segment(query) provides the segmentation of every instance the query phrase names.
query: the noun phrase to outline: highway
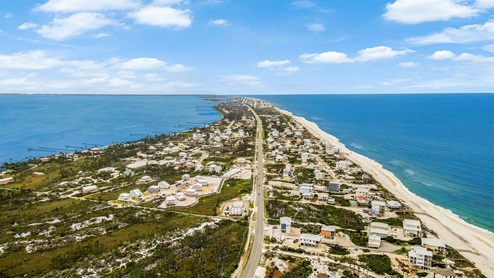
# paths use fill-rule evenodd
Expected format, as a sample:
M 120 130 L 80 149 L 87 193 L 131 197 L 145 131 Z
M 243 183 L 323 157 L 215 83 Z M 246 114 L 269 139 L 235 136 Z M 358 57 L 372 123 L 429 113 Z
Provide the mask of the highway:
M 257 161 L 256 184 L 254 187 L 254 208 L 257 209 L 255 215 L 254 240 L 250 255 L 245 268 L 241 276 L 244 278 L 250 278 L 254 277 L 256 269 L 259 264 L 261 256 L 264 237 L 264 201 L 263 182 L 264 178 L 263 155 L 263 148 L 262 146 L 263 140 L 262 136 L 263 132 L 262 122 L 260 118 L 253 109 L 249 107 L 256 119 L 257 123 L 257 132 L 256 151 Z

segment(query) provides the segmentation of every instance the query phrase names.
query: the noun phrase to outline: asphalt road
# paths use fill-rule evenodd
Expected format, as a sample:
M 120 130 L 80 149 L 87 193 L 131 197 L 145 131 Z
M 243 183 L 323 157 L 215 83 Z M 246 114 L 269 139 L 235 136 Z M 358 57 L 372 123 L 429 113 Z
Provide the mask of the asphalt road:
M 256 145 L 257 158 L 257 162 L 256 185 L 254 190 L 255 208 L 257 208 L 254 232 L 254 240 L 250 255 L 246 266 L 241 277 L 246 278 L 253 278 L 260 260 L 262 252 L 262 248 L 264 237 L 264 198 L 263 185 L 264 175 L 263 160 L 262 135 L 263 131 L 262 122 L 259 116 L 251 109 L 255 116 L 257 123 L 257 135 L 258 137 Z

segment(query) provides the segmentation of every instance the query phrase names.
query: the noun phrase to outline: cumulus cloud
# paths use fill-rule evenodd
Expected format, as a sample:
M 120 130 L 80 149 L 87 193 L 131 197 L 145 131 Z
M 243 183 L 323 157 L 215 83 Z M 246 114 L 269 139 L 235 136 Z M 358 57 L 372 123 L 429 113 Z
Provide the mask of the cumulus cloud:
M 303 54 L 299 57 L 306 63 L 325 63 L 332 64 L 355 62 L 366 62 L 393 58 L 400 55 L 404 55 L 415 51 L 409 49 L 399 50 L 393 50 L 392 48 L 385 46 L 378 46 L 376 47 L 368 48 L 358 51 L 358 56 L 354 58 L 349 58 L 346 53 L 332 51 L 328 52 L 318 53 Z
M 146 71 L 155 70 L 163 70 L 169 72 L 177 73 L 184 72 L 192 70 L 192 68 L 181 64 L 168 65 L 166 62 L 155 58 L 141 57 L 143 58 L 139 58 L 131 59 L 127 61 L 119 63 L 115 66 L 118 68 L 128 70 Z
M 10 55 L 0 55 L 0 69 L 19 70 L 40 70 L 52 68 L 57 67 L 64 63 L 58 59 L 50 57 L 43 51 L 29 51 L 27 52 L 20 52 Z
M 420 45 L 426 45 L 442 43 L 466 43 L 473 42 L 490 40 L 494 39 L 494 21 L 488 21 L 487 23 L 481 24 L 466 25 L 459 28 L 447 28 L 440 32 L 434 34 L 423 36 L 410 38 L 407 41 L 413 44 Z
M 393 21 L 405 24 L 413 24 L 436 21 L 446 21 L 455 18 L 469 18 L 478 14 L 479 10 L 469 6 L 463 5 L 460 1 L 454 0 L 396 0 L 395 2 L 386 4 L 386 12 L 383 16 L 386 20 Z
M 272 70 L 278 71 L 278 72 L 286 74 L 290 74 L 296 72 L 300 70 L 301 69 L 295 66 L 290 66 L 291 63 L 290 60 L 279 60 L 277 61 L 265 60 L 257 63 L 257 67 L 262 68 L 266 68 Z
M 262 85 L 262 83 L 259 77 L 254 76 L 250 75 L 225 75 L 221 77 L 223 80 L 228 81 L 230 85 L 240 85 L 257 86 Z
M 228 20 L 224 19 L 214 19 L 216 20 L 211 20 L 210 19 L 209 24 L 219 26 L 226 26 L 230 25 L 230 22 Z
M 475 6 L 479 7 L 480 8 L 485 9 L 494 8 L 494 0 L 477 0 L 475 4 Z
M 440 50 L 442 51 L 437 51 L 435 52 L 427 58 L 434 60 L 441 60 L 450 59 L 456 56 L 455 55 L 453 52 L 452 52 L 448 50 Z
M 297 9 L 308 9 L 315 8 L 318 6 L 313 1 L 307 0 L 298 0 L 290 3 L 289 6 L 290 6 Z
M 147 6 L 129 14 L 130 17 L 135 19 L 137 23 L 147 25 L 155 26 L 165 28 L 171 28 L 180 29 L 189 27 L 192 25 L 191 10 L 183 10 L 175 9 L 170 7 L 162 6 Z
M 494 52 L 494 44 L 488 44 L 490 45 L 486 45 L 481 48 L 484 50 L 490 52 Z
M 17 27 L 17 29 L 22 30 L 34 29 L 38 27 L 38 25 L 34 23 L 29 22 L 25 22 L 27 23 L 24 23 Z
M 123 10 L 135 8 L 140 5 L 139 1 L 135 0 L 73 0 L 50 0 L 47 2 L 37 7 L 37 10 L 48 12 L 75 12 L 88 11 L 93 12 L 97 11 L 114 10 Z
M 301 54 L 300 58 L 301 58 L 303 62 L 311 64 L 316 63 L 346 63 L 354 61 L 348 57 L 345 53 L 338 52 L 334 52 L 330 51 L 331 52 Z
M 92 30 L 97 30 L 105 26 L 118 24 L 112 20 L 108 18 L 104 15 L 99 13 L 94 13 L 80 12 L 82 13 L 77 13 L 65 18 L 56 18 L 48 25 L 44 25 L 39 29 L 37 31 L 40 35 L 48 39 L 57 40 L 64 40 L 78 36 Z
M 477 55 L 469 53 L 463 53 L 453 58 L 456 61 L 466 61 L 480 63 L 493 63 L 494 61 L 494 57 L 488 57 L 481 55 Z
M 412 61 L 408 62 L 402 62 L 398 64 L 400 66 L 406 68 L 410 68 L 415 67 L 419 65 L 420 65 L 420 64 L 416 62 L 411 62 Z
M 320 32 L 325 31 L 325 26 L 323 24 L 315 23 L 313 24 L 311 24 L 307 25 L 307 29 L 310 31 L 315 32 Z

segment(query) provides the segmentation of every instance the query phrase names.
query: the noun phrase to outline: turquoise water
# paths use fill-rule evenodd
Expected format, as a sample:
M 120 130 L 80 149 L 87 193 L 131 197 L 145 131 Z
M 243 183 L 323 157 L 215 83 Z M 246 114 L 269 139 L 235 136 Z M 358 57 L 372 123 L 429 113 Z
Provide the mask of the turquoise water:
M 494 94 L 446 94 L 444 95 L 321 95 L 255 96 L 318 124 L 321 129 L 337 137 L 350 149 L 376 160 L 393 173 L 414 193 L 461 216 L 466 221 L 494 232 L 494 204 L 493 200 L 494 180 Z
M 71 152 L 79 149 L 137 140 L 143 137 L 186 130 L 194 126 L 199 126 L 219 120 L 221 116 L 211 108 L 215 103 L 199 97 L 191 96 L 66 96 L 0 95 L 0 164 L 11 160 L 15 161 L 30 157 L 44 156 L 61 152 Z

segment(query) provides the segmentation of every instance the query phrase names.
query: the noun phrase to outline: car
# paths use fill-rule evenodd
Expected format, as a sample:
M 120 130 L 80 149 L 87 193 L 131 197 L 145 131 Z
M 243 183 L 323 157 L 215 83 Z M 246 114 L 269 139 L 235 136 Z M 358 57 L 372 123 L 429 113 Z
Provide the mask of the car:
M 300 240 L 296 239 L 292 241 L 294 242 L 292 243 L 296 243 Z

